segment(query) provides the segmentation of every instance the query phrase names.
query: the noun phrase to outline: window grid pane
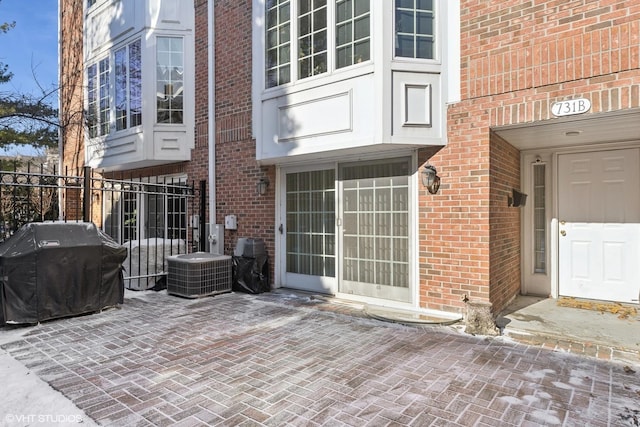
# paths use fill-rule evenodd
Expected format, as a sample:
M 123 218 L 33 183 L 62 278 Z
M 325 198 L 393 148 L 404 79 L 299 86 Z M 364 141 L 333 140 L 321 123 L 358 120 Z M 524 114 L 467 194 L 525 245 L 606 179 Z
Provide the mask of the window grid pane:
M 326 1 L 312 0 L 298 0 L 298 77 L 301 79 L 326 72 L 327 70 L 327 10 Z
M 183 72 L 184 68 L 182 38 L 178 37 L 158 37 L 157 42 L 157 122 L 170 124 L 183 123 Z
M 88 133 L 90 138 L 98 137 L 98 105 L 97 72 L 97 65 L 93 64 L 87 68 L 87 80 L 88 120 Z
M 287 206 L 287 272 L 308 275 L 335 277 L 335 175 L 334 170 L 325 170 L 287 174 L 286 202 Z
M 130 126 L 133 127 L 138 126 L 142 124 L 142 89 L 141 44 L 141 40 L 137 40 L 129 45 L 129 98 L 130 120 Z
M 114 58 L 115 74 L 115 98 L 116 130 L 122 130 L 127 128 L 128 107 L 127 104 L 127 62 L 126 48 L 121 48 L 115 52 Z
M 408 175 L 408 162 L 398 162 L 373 164 L 364 166 L 345 167 L 342 171 L 344 209 L 343 213 L 344 225 L 344 262 L 345 268 L 343 272 L 345 280 L 403 288 L 409 287 L 409 251 L 408 202 L 409 198 Z
M 534 273 L 546 273 L 546 215 L 545 192 L 546 187 L 545 178 L 545 164 L 533 164 L 534 186 Z
M 338 0 L 336 3 L 336 68 L 341 68 L 369 60 L 370 58 L 370 7 L 369 0 Z
M 434 21 L 435 21 L 434 5 L 432 0 L 395 0 L 395 55 L 398 57 L 403 57 L 427 59 L 435 59 L 435 51 L 434 47 L 435 41 Z
M 109 91 L 109 59 L 107 58 L 99 61 L 99 125 L 100 135 L 106 135 L 109 133 L 110 123 L 110 114 Z
M 267 2 L 267 26 L 266 51 L 267 55 L 266 62 L 266 87 L 268 88 L 284 84 L 290 82 L 290 48 L 291 44 L 290 39 L 290 0 L 271 0 Z

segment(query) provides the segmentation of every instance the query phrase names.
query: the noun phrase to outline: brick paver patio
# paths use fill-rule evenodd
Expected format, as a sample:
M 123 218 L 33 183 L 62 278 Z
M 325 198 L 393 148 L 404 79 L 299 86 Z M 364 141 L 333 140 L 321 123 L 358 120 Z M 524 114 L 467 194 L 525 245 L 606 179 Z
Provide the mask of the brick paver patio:
M 364 318 L 358 310 L 308 298 L 269 293 L 260 295 L 228 294 L 196 300 L 183 299 L 162 292 L 133 294 L 121 308 L 107 310 L 97 314 L 43 323 L 18 340 L 1 347 L 68 398 L 99 424 L 119 426 L 209 425 L 252 426 L 310 425 L 346 426 L 481 426 L 530 425 L 598 426 L 637 425 L 640 414 L 640 368 L 515 343 L 503 338 L 472 337 L 444 327 L 410 327 Z

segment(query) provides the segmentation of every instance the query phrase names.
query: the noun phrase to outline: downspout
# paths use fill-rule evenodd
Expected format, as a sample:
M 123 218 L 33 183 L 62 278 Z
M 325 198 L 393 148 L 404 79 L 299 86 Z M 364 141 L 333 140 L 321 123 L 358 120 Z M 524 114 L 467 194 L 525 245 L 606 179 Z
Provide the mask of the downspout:
M 215 7 L 214 0 L 208 0 L 207 8 L 208 20 L 208 45 L 207 49 L 208 57 L 208 145 L 208 157 L 209 219 L 209 235 L 208 237 L 212 251 L 223 255 L 224 239 L 224 233 L 219 231 L 216 225 L 216 157 L 215 148 L 216 140 L 215 133 L 216 129 L 215 112 L 215 86 L 216 82 L 215 75 Z M 218 240 L 222 237 L 222 241 Z

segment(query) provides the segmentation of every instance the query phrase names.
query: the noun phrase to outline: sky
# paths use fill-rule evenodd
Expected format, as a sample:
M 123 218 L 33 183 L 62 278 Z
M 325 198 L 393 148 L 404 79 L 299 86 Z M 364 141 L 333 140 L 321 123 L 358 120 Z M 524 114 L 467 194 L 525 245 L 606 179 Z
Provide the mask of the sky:
M 16 26 L 6 34 L 0 34 L 0 61 L 8 65 L 14 76 L 8 87 L 0 87 L 0 91 L 14 90 L 23 93 L 31 93 L 36 94 L 40 92 L 33 75 L 35 73 L 38 82 L 47 90 L 57 85 L 58 26 L 57 9 L 58 0 L 0 0 L 0 22 L 16 22 Z
M 14 76 L 10 82 L 0 85 L 0 92 L 8 92 L 40 96 L 44 90 L 48 92 L 57 86 L 58 74 L 58 17 L 57 12 L 58 0 L 0 0 L 0 23 L 16 21 L 15 27 L 6 33 L 0 33 L 0 62 L 7 64 Z M 29 147 L 10 147 L 0 151 L 0 155 L 31 155 L 35 154 L 33 149 Z M 57 97 L 52 97 L 51 102 L 57 107 Z

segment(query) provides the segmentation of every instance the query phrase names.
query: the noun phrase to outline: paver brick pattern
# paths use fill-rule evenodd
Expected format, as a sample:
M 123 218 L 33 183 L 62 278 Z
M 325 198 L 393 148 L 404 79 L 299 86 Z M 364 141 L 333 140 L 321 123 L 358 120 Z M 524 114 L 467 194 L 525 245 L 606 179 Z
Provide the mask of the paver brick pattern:
M 319 300 L 280 293 L 253 295 L 235 293 L 194 300 L 179 298 L 160 292 L 128 295 L 123 306 L 96 314 L 42 323 L 18 340 L 1 347 L 102 425 L 173 426 L 223 425 L 232 426 L 507 426 L 598 426 L 637 425 L 640 417 L 640 369 L 626 367 L 621 364 L 519 344 L 504 338 L 473 337 L 445 327 L 415 327 L 383 322 L 364 317 L 360 311 Z

